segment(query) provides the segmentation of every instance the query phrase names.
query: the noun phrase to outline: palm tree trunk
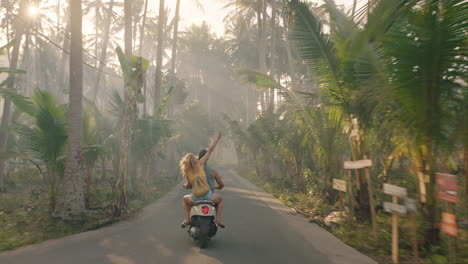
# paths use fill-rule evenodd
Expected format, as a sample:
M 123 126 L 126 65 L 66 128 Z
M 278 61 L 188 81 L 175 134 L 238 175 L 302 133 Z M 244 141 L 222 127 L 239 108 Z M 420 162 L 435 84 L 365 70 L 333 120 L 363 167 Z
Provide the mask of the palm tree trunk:
M 99 14 L 99 8 L 97 4 L 95 7 L 95 57 L 98 57 L 98 51 L 99 27 L 99 18 L 98 20 Z M 98 67 L 98 62 L 96 59 L 95 63 L 95 67 Z
M 307 187 L 306 189 L 305 182 L 302 172 L 302 155 L 298 153 L 296 153 L 295 157 L 294 155 L 295 167 L 294 180 L 296 187 L 300 193 L 306 193 Z
M 124 89 L 124 104 L 123 125 L 121 135 L 120 155 L 119 170 L 117 179 L 115 185 L 114 216 L 121 216 L 128 205 L 126 180 L 128 172 L 128 156 L 130 145 L 130 136 L 132 117 L 132 108 L 134 104 L 130 94 L 131 87 L 125 86 Z M 132 19 L 131 0 L 124 0 L 125 26 L 125 54 L 127 58 L 131 57 L 132 53 Z M 123 83 L 127 83 L 125 79 Z
M 0 154 L 6 151 L 8 135 L 9 126 L 11 110 L 11 101 L 7 98 L 5 98 L 3 108 L 3 113 L 1 122 L 0 127 Z M 24 32 L 24 24 L 20 21 L 16 21 L 16 34 L 15 41 L 11 55 L 10 68 L 17 68 L 19 57 L 19 52 L 22 36 Z M 0 192 L 4 190 L 4 182 L 5 172 L 4 174 L 5 161 L 0 159 Z M 8 89 L 14 89 L 15 79 L 15 74 L 9 74 L 7 84 Z M 24 0 L 21 4 L 20 10 L 24 10 Z
M 94 92 L 93 97 L 93 101 L 96 101 L 97 96 L 99 88 L 100 81 L 102 77 L 102 73 L 104 69 L 105 64 L 104 63 L 106 59 L 107 54 L 107 50 L 109 42 L 110 34 L 110 28 L 112 19 L 112 15 L 114 3 L 114 0 L 110 0 L 107 18 L 105 21 L 105 25 L 104 40 L 100 56 L 99 65 L 99 71 L 98 69 L 95 85 L 93 91 Z
M 125 45 L 125 55 L 128 57 L 132 55 L 132 5 L 131 0 L 124 0 L 124 15 L 125 29 L 124 27 L 125 33 L 124 39 Z
M 25 34 L 25 40 L 23 46 L 23 54 L 20 66 L 20 68 L 26 70 L 27 72 L 30 71 L 29 67 L 33 68 L 32 67 L 30 60 L 32 56 L 30 54 L 30 44 L 31 40 L 29 31 L 27 31 L 23 34 Z M 31 90 L 33 86 L 30 82 L 29 78 L 26 78 L 26 81 L 22 91 L 24 95 L 29 96 L 31 95 L 30 90 Z
M 357 0 L 355 0 L 353 1 L 352 16 L 351 16 L 353 20 L 354 18 L 357 4 Z
M 93 171 L 93 166 L 89 166 L 86 168 L 85 187 L 85 207 L 88 208 L 90 207 L 90 203 L 91 183 Z
M 130 144 L 130 137 L 131 115 L 131 107 L 129 103 L 128 87 L 125 87 L 125 105 L 123 121 L 123 126 L 121 134 L 120 156 L 119 169 L 118 174 L 115 185 L 115 189 L 114 194 L 115 194 L 114 205 L 114 216 L 121 216 L 124 212 L 128 204 L 127 193 L 127 185 L 126 183 L 128 171 L 128 152 Z
M 176 60 L 177 51 L 178 31 L 179 18 L 180 6 L 180 0 L 177 0 L 174 21 L 173 41 L 172 46 L 171 66 L 170 71 L 170 78 L 174 79 L 175 81 Z M 168 109 L 168 117 L 172 117 L 174 110 L 174 101 L 173 97 L 171 97 L 169 102 Z
M 266 63 L 265 59 L 266 55 L 266 49 L 265 45 L 266 41 L 265 35 L 266 15 L 266 7 L 265 0 L 258 0 L 258 8 L 257 13 L 258 25 L 259 57 L 259 68 L 260 72 L 265 73 L 266 71 Z
M 143 164 L 142 172 L 143 176 L 143 200 L 146 201 L 149 199 L 149 195 L 150 177 L 150 173 L 149 166 L 151 159 L 152 155 L 152 151 L 150 149 L 149 153 L 147 153 L 145 160 Z
M 144 41 L 144 32 L 146 24 L 147 11 L 148 7 L 148 0 L 145 0 L 144 12 L 143 14 L 142 21 L 140 29 L 139 53 L 138 54 L 141 58 L 142 54 L 143 47 Z
M 266 54 L 265 42 L 266 44 L 265 34 L 266 14 L 264 13 L 265 7 L 265 0 L 257 0 L 257 12 L 256 10 L 257 15 L 258 37 L 258 47 L 259 71 L 264 74 L 266 71 L 265 52 Z M 265 101 L 265 93 L 262 91 L 258 92 L 257 101 L 260 101 L 260 104 L 263 112 L 266 110 Z
M 64 51 L 62 51 L 61 63 L 60 61 L 57 77 L 57 83 L 59 91 L 58 96 L 61 102 L 65 102 L 66 100 L 63 95 L 63 91 L 65 88 L 66 65 L 69 54 L 65 53 L 65 51 Z M 70 23 L 67 23 L 65 29 L 65 33 L 68 36 L 64 36 L 64 38 L 63 45 L 65 50 L 70 46 L 70 41 L 68 37 L 69 35 L 70 27 Z
M 291 87 L 293 90 L 297 89 L 297 80 L 295 74 L 294 59 L 292 53 L 292 49 L 291 40 L 289 34 L 290 25 L 289 24 L 287 20 L 287 17 L 284 13 L 283 18 L 284 30 L 285 38 L 285 42 L 287 57 L 288 65 L 288 69 L 291 80 Z
M 71 40 L 70 61 L 70 79 L 69 110 L 68 133 L 67 156 L 65 168 L 65 174 L 62 181 L 62 185 L 59 191 L 54 216 L 67 220 L 77 220 L 82 218 L 85 210 L 84 195 L 83 187 L 84 183 L 81 174 L 81 145 L 82 123 L 82 94 L 83 88 L 82 31 L 82 9 L 81 0 L 70 1 Z
M 271 5 L 272 12 L 271 23 L 271 40 L 270 44 L 271 54 L 271 64 L 270 68 L 271 72 L 271 75 L 274 80 L 276 80 L 276 37 L 276 0 L 272 0 Z M 270 90 L 270 100 L 269 104 L 274 107 L 274 104 L 275 90 Z
M 140 36 L 139 49 L 139 53 L 138 53 L 140 57 L 142 56 L 142 52 L 144 43 L 144 32 L 146 24 L 147 11 L 148 7 L 148 0 L 145 0 L 144 12 L 140 29 Z M 144 99 L 143 106 L 143 115 L 146 116 L 147 112 L 147 106 L 146 108 L 147 100 L 147 90 L 146 77 L 146 73 L 145 75 L 145 79 L 143 83 L 143 101 Z
M 178 34 L 179 14 L 180 10 L 180 0 L 177 0 L 175 13 L 174 24 L 173 41 L 172 48 L 171 67 L 170 71 L 171 75 L 175 75 L 176 59 L 177 46 Z
M 161 88 L 162 76 L 162 66 L 163 52 L 164 40 L 163 31 L 164 27 L 165 19 L 164 0 L 160 0 L 158 21 L 157 52 L 156 70 L 155 77 L 154 103 L 154 109 L 153 114 L 156 114 L 160 101 Z

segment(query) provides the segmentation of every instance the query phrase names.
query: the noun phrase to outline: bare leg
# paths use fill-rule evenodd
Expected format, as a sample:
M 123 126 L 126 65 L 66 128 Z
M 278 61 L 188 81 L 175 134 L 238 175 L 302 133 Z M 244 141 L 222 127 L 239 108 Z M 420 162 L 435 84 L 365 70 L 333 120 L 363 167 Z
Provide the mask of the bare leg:
M 223 206 L 223 196 L 222 198 L 219 194 L 215 194 L 213 201 L 216 205 L 216 224 L 224 228 L 224 226 L 221 222 L 221 213 Z
M 184 224 L 188 224 L 190 221 L 190 210 L 193 203 L 191 199 L 191 195 L 185 195 L 183 199 L 183 203 L 182 204 L 185 218 L 184 223 Z

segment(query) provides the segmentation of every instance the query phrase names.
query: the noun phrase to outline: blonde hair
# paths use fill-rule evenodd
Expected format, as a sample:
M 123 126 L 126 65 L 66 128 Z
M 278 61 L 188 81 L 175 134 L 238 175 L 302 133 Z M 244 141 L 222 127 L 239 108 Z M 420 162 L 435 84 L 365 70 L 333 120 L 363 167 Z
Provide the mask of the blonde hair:
M 198 170 L 198 159 L 194 154 L 190 153 L 188 153 L 181 159 L 179 163 L 180 171 L 183 177 L 187 178 L 187 174 L 196 172 L 194 171 L 197 170 Z

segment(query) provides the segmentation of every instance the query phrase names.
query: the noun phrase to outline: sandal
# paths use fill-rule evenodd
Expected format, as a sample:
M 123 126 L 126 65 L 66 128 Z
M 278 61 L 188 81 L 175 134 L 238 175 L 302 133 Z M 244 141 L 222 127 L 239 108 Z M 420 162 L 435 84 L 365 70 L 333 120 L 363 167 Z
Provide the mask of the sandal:
M 185 219 L 181 224 L 181 228 L 185 228 L 186 226 L 190 225 L 190 222 L 186 222 Z

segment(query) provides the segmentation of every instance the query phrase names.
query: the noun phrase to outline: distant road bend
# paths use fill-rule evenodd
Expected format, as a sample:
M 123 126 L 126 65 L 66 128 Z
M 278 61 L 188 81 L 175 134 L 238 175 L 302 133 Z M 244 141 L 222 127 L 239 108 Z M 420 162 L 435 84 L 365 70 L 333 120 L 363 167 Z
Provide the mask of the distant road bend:
M 219 170 L 227 187 L 220 192 L 225 198 L 225 207 L 223 221 L 226 225 L 226 229 L 220 229 L 218 233 L 205 249 L 199 249 L 179 225 L 183 218 L 181 207 L 181 198 L 187 192 L 178 186 L 165 196 L 146 208 L 136 218 L 101 229 L 82 233 L 63 238 L 0 253 L 0 263 L 5 264 L 141 264 L 151 263 L 212 264 L 227 263 L 231 264 L 247 263 L 258 264 L 289 263 L 293 264 L 300 263 L 323 264 L 327 263 L 344 264 L 370 264 L 376 262 L 341 242 L 329 233 L 301 217 L 291 214 L 291 210 L 276 199 L 258 188 L 228 169 Z

